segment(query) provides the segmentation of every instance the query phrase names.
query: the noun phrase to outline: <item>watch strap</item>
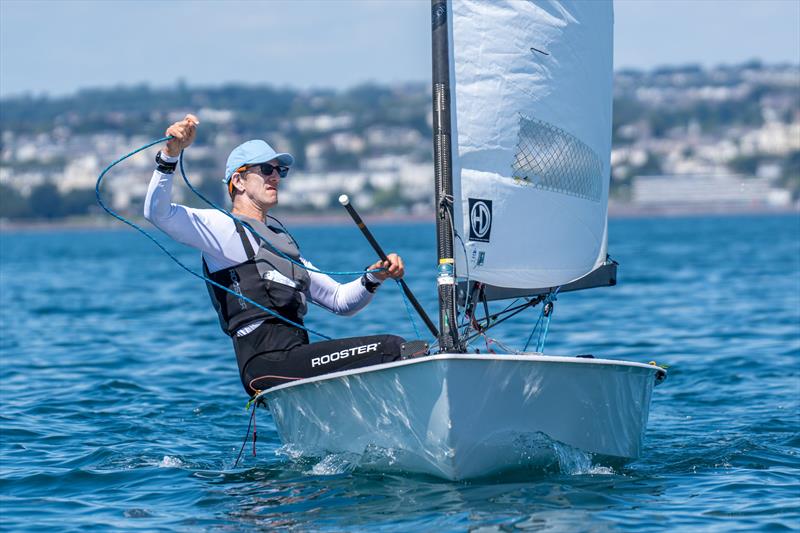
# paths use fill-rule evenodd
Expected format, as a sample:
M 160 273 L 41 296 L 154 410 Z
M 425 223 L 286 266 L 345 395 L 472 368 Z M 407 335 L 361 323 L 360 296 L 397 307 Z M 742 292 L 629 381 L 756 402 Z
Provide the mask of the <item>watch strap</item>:
M 375 293 L 377 289 L 381 284 L 381 281 L 373 281 L 366 271 L 361 278 L 361 283 L 369 293 Z
M 164 160 L 162 157 L 161 150 L 156 154 L 155 159 L 157 166 L 156 170 L 162 173 L 173 173 L 178 165 L 177 161 L 172 161 L 172 162 Z

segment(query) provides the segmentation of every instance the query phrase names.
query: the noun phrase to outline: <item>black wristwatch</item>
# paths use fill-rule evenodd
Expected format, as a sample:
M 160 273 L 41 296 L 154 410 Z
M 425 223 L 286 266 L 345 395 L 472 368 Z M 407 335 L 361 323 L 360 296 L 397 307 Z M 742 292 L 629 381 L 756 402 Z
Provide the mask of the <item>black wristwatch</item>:
M 162 173 L 174 173 L 177 166 L 177 162 L 168 162 L 161 158 L 161 150 L 155 155 L 155 160 L 157 164 L 156 170 Z
M 369 293 L 374 293 L 380 285 L 380 282 L 373 282 L 368 279 L 367 272 L 361 276 L 361 283 Z

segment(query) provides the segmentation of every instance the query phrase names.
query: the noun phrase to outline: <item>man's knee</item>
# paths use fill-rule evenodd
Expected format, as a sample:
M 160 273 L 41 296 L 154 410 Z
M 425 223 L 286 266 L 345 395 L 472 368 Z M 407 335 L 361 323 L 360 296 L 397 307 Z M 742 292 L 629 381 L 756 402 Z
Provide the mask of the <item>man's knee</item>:
M 400 359 L 403 343 L 406 341 L 400 336 L 384 334 L 352 338 L 351 341 L 358 346 L 345 350 L 352 352 L 353 357 L 347 358 L 350 360 L 341 362 L 344 368 L 352 368 L 395 361 Z
M 405 342 L 405 339 L 396 335 L 385 335 L 386 350 L 390 352 L 400 354 L 402 346 Z

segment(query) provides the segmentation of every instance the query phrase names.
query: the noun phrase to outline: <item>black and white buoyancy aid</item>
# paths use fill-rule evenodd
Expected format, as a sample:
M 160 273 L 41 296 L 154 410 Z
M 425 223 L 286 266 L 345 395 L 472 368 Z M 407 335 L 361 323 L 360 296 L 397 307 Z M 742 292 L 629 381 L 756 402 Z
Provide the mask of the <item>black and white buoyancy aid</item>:
M 268 226 L 261 221 L 241 216 L 268 244 L 259 239 L 259 250 L 254 251 L 245 229 L 239 221 L 234 221 L 248 260 L 235 266 L 210 273 L 204 259 L 203 264 L 204 275 L 235 293 L 244 296 L 296 323 L 301 323 L 307 311 L 307 299 L 309 292 L 310 278 L 307 270 L 289 261 L 274 251 L 278 250 L 295 261 L 301 262 L 299 247 L 284 229 Z M 274 316 L 244 300 L 207 282 L 208 291 L 224 332 L 232 337 L 242 327 L 257 320 L 275 319 Z M 294 283 L 293 288 L 286 281 Z

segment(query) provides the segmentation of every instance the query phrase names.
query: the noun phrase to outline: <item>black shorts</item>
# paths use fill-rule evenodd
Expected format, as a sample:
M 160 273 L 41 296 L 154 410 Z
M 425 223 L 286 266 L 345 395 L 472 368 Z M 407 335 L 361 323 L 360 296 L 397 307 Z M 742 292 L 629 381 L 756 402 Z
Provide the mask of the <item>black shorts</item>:
M 234 346 L 239 364 L 241 379 L 246 392 L 250 395 L 284 383 L 333 372 L 399 360 L 404 339 L 394 335 L 378 335 L 354 337 L 309 343 L 307 332 L 287 324 L 268 321 L 249 334 L 242 337 L 233 337 Z

